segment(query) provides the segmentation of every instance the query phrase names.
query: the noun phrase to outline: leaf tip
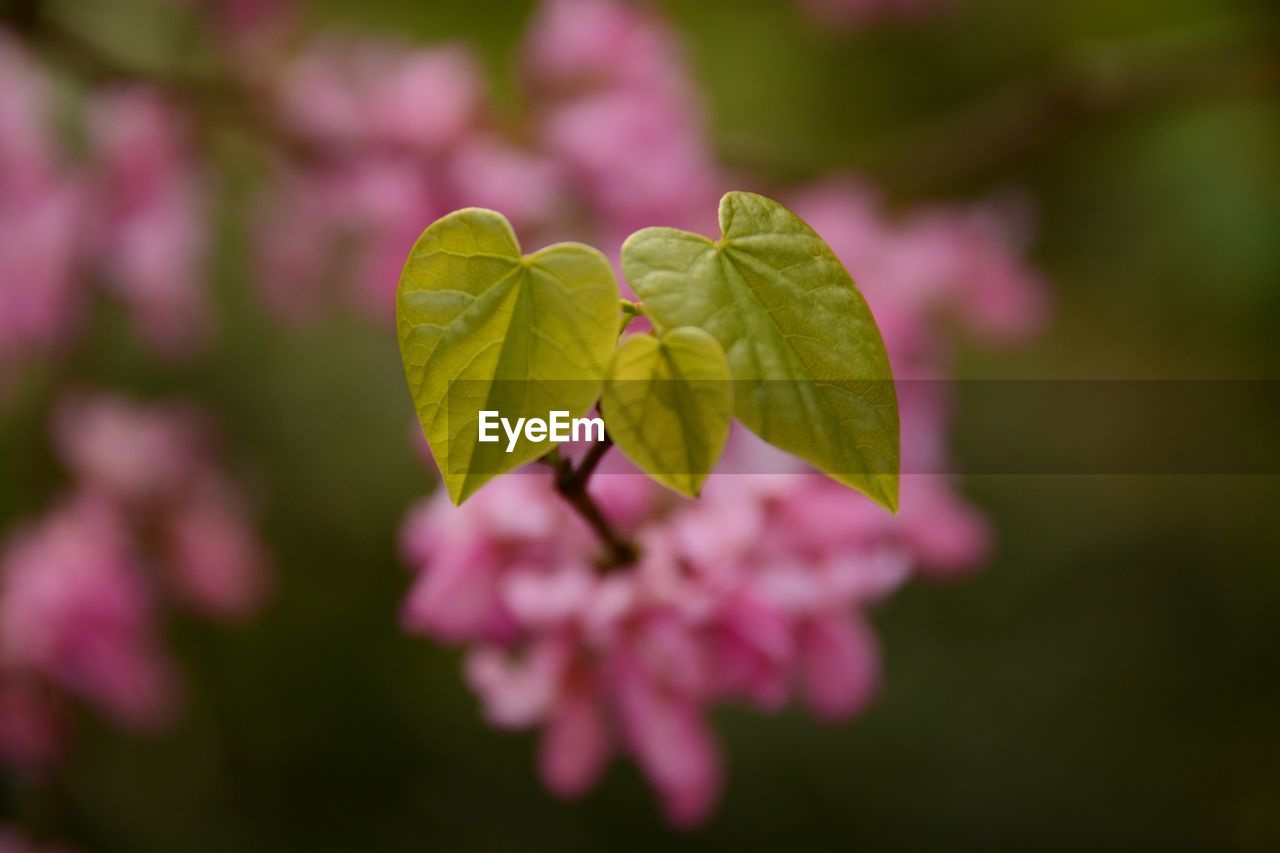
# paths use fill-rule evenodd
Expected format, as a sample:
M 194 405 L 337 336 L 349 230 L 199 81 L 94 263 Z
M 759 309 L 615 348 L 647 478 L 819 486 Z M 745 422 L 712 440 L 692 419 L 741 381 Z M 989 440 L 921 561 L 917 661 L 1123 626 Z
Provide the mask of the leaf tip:
M 894 515 L 898 515 L 899 511 L 899 477 L 890 475 L 880 475 L 875 478 L 880 495 L 875 501 Z

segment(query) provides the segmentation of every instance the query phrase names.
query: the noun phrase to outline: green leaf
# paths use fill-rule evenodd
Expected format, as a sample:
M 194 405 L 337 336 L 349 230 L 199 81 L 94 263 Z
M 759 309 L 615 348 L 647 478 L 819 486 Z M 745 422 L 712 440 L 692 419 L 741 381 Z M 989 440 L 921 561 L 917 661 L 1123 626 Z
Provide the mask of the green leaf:
M 509 454 L 505 437 L 494 443 L 478 442 L 479 411 L 492 409 L 505 418 L 547 418 L 551 411 L 567 410 L 572 418 L 585 414 L 597 400 L 617 335 L 618 289 L 611 266 L 600 252 L 582 244 L 557 244 L 523 257 L 510 223 L 498 212 L 472 208 L 451 213 L 429 226 L 413 247 L 401 275 L 397 295 L 397 330 L 405 373 L 421 425 L 453 502 L 461 503 L 488 480 L 544 454 L 549 446 L 522 438 Z
M 861 491 L 890 510 L 896 512 L 899 462 L 899 429 L 896 396 L 884 343 L 868 306 L 849 275 L 822 239 L 802 220 L 776 202 L 752 193 L 732 192 L 723 197 L 718 213 L 723 236 L 717 241 L 672 228 L 648 228 L 631 235 L 622 248 L 623 270 L 657 327 L 698 326 L 713 335 L 724 348 L 735 381 L 735 413 L 748 428 L 773 445 L 801 457 L 839 481 Z
M 732 381 L 727 359 L 717 340 L 700 328 L 683 327 L 670 330 L 658 338 L 648 335 L 632 335 L 619 345 L 603 390 L 601 410 L 613 440 L 631 461 L 660 483 L 684 495 L 695 498 L 726 445 L 733 414 Z

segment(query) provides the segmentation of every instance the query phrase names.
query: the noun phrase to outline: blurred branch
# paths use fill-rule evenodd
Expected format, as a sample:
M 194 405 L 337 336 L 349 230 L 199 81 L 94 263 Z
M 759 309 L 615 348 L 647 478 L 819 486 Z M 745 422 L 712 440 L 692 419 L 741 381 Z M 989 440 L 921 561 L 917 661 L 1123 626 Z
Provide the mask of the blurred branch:
M 279 122 L 247 82 L 233 77 L 190 73 L 168 68 L 154 68 L 132 62 L 116 54 L 49 16 L 38 0 L 22 0 L 0 9 L 0 23 L 7 25 L 34 50 L 63 64 L 83 76 L 100 83 L 130 83 L 155 87 L 181 99 L 195 108 L 201 118 L 222 125 L 247 128 L 291 155 L 305 159 L 316 159 L 326 155 L 320 146 L 297 135 Z
M 235 101 L 239 95 L 238 88 L 228 81 L 145 67 L 131 63 L 115 55 L 72 30 L 52 20 L 43 10 L 40 3 L 20 3 L 16 11 L 6 10 L 0 19 L 33 48 L 60 60 L 85 76 L 101 82 L 126 82 L 152 85 L 200 101 Z
M 990 176 L 1000 168 L 1061 137 L 1081 124 L 1133 110 L 1208 97 L 1216 98 L 1280 89 L 1280 57 L 1261 46 L 1253 53 L 1233 39 L 1233 43 L 1150 51 L 1147 45 L 1117 47 L 1088 56 L 1032 82 L 1011 84 L 973 105 L 915 130 L 869 170 L 912 196 L 933 194 Z

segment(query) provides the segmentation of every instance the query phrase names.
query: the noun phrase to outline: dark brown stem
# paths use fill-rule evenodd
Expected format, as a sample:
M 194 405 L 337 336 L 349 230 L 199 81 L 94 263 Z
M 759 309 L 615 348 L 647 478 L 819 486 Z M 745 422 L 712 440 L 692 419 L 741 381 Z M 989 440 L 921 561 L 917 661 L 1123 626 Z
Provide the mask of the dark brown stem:
M 587 485 L 594 471 L 614 442 L 606 433 L 605 439 L 594 444 L 576 468 L 557 451 L 553 451 L 539 460 L 553 468 L 555 475 L 555 488 L 558 493 L 587 523 L 605 547 L 607 552 L 605 568 L 616 568 L 633 564 L 639 556 L 638 548 L 619 533 L 605 516 L 587 490 Z
M 594 443 L 577 468 L 574 475 L 575 479 L 584 488 L 597 467 L 605 455 L 614 443 L 611 437 L 606 433 L 602 441 Z

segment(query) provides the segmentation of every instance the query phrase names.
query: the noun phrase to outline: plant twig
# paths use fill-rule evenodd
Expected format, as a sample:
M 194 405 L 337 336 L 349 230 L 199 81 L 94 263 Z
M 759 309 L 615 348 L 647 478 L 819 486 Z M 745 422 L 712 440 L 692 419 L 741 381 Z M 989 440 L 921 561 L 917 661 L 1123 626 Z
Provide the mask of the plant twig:
M 594 471 L 613 444 L 612 438 L 606 433 L 602 441 L 594 443 L 579 465 L 575 473 L 575 478 L 584 488 Z
M 1266 51 L 1234 40 L 1210 40 L 1208 44 L 1152 44 L 1140 42 L 1101 50 L 1064 65 L 1039 79 L 1011 82 L 978 101 L 899 138 L 871 170 L 911 196 L 930 195 L 991 176 L 1008 164 L 1094 120 L 1140 109 L 1201 98 L 1223 98 L 1234 94 L 1274 92 L 1280 85 L 1280 60 Z
M 57 59 L 88 79 L 108 83 L 134 83 L 154 87 L 178 98 L 195 109 L 201 116 L 224 126 L 245 127 L 289 155 L 310 161 L 326 158 L 333 153 L 315 141 L 301 137 L 275 117 L 262 98 L 248 82 L 229 75 L 194 74 L 169 68 L 155 68 L 131 62 L 50 17 L 39 2 L 27 0 L 15 9 L 0 11 L 0 24 L 8 25 L 32 48 Z
M 607 550 L 606 568 L 615 568 L 633 564 L 639 556 L 639 549 L 616 530 L 587 491 L 587 485 L 596 468 L 613 443 L 607 433 L 604 440 L 594 444 L 577 468 L 555 450 L 539 460 L 552 467 L 555 473 L 555 487 L 557 492 L 588 524 Z

